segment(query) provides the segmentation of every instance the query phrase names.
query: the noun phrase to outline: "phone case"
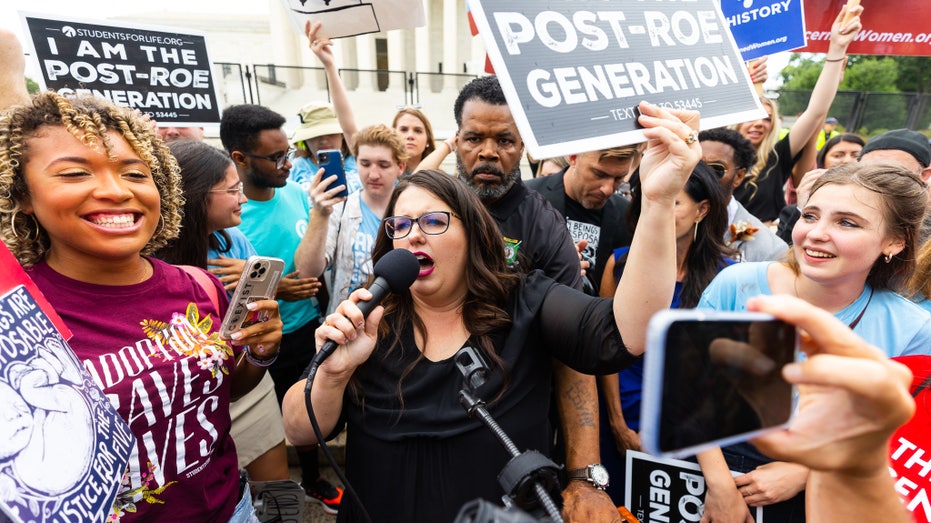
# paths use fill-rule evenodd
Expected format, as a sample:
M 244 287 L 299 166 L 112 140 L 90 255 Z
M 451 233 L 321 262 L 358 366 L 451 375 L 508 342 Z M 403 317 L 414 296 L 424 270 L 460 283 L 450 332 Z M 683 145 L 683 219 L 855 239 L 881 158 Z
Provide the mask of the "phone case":
M 248 259 L 220 328 L 220 336 L 228 340 L 232 333 L 253 324 L 266 320 L 268 316 L 258 311 L 250 311 L 245 307 L 250 302 L 273 298 L 284 269 L 284 261 L 278 258 L 259 256 L 253 256 Z
M 317 164 L 325 170 L 324 179 L 333 175 L 337 175 L 337 180 L 329 186 L 334 187 L 340 185 L 344 186 L 344 190 L 336 195 L 342 197 L 348 196 L 348 186 L 343 165 L 342 156 L 341 151 L 334 149 L 329 149 L 325 150 L 321 150 L 317 152 Z
M 648 326 L 643 377 L 641 406 L 640 433 L 643 449 L 651 455 L 675 458 L 691 456 L 707 448 L 725 446 L 747 440 L 772 430 L 788 427 L 794 414 L 797 396 L 795 387 L 790 387 L 791 414 L 784 423 L 779 424 L 753 431 L 739 433 L 676 449 L 663 449 L 660 443 L 660 427 L 663 416 L 668 414 L 663 412 L 664 405 L 663 401 L 665 368 L 667 360 L 666 349 L 669 331 L 675 322 L 686 321 L 715 322 L 729 323 L 770 322 L 777 319 L 768 314 L 752 312 L 729 312 L 695 309 L 671 309 L 655 313 Z M 793 338 L 792 359 L 798 361 L 798 337 L 797 332 Z

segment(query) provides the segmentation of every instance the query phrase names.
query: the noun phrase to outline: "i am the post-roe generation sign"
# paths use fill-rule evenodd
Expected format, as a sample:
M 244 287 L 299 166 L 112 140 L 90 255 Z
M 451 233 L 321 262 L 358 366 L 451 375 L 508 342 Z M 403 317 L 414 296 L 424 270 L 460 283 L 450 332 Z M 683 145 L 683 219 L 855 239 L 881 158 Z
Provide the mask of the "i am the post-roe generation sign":
M 634 2 L 606 2 L 602 0 L 470 0 L 470 9 L 506 95 L 525 144 L 534 157 L 547 158 L 645 141 L 636 121 L 636 106 L 642 99 L 665 107 L 700 110 L 704 129 L 755 119 L 763 114 L 745 66 L 720 11 L 714 0 L 641 0 Z

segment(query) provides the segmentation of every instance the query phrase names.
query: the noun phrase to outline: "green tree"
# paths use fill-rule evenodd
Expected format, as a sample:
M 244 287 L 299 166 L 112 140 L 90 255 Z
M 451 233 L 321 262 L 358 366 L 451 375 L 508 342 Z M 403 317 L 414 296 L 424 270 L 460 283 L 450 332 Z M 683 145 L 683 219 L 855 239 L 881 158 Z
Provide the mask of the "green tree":
M 25 79 L 27 90 L 29 94 L 37 94 L 39 91 L 39 84 L 27 76 Z
M 844 79 L 839 90 L 857 90 L 879 92 L 908 92 L 931 93 L 931 57 L 852 55 L 849 60 Z M 794 53 L 791 57 L 788 65 L 780 73 L 783 83 L 783 89 L 793 89 L 811 90 L 814 86 L 823 65 L 823 56 Z
M 856 103 L 865 104 L 858 111 L 858 129 L 850 129 L 866 136 L 886 129 L 903 127 L 909 120 L 911 93 L 931 93 L 931 57 L 851 55 L 830 114 L 840 117 L 852 114 Z M 784 84 L 779 98 L 781 114 L 786 115 L 796 114 L 807 107 L 808 99 L 823 66 L 823 55 L 793 54 L 787 67 L 779 72 Z M 929 125 L 925 120 L 931 120 L 931 113 L 919 118 L 918 126 Z

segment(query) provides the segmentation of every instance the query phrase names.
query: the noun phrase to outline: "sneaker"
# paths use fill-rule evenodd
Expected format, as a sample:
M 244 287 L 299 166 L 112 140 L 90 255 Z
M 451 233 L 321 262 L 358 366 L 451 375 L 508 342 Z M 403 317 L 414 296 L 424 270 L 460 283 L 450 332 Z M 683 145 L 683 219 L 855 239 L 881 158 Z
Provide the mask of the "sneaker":
M 304 489 L 307 502 L 308 501 L 320 504 L 323 510 L 329 514 L 337 514 L 344 490 L 333 485 L 328 481 L 322 478 L 318 478 L 310 487 Z

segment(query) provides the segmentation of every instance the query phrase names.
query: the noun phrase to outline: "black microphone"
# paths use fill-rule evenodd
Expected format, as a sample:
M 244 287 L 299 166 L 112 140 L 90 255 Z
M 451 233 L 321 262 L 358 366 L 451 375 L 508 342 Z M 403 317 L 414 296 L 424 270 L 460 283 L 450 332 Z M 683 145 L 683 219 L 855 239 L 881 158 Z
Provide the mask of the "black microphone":
M 369 301 L 360 301 L 357 305 L 365 318 L 390 292 L 399 293 L 409 289 L 420 273 L 420 265 L 415 255 L 406 249 L 395 249 L 385 254 L 373 267 L 374 282 L 367 288 L 373 295 Z M 334 341 L 328 339 L 312 360 L 311 365 L 316 368 L 335 351 L 339 345 Z

